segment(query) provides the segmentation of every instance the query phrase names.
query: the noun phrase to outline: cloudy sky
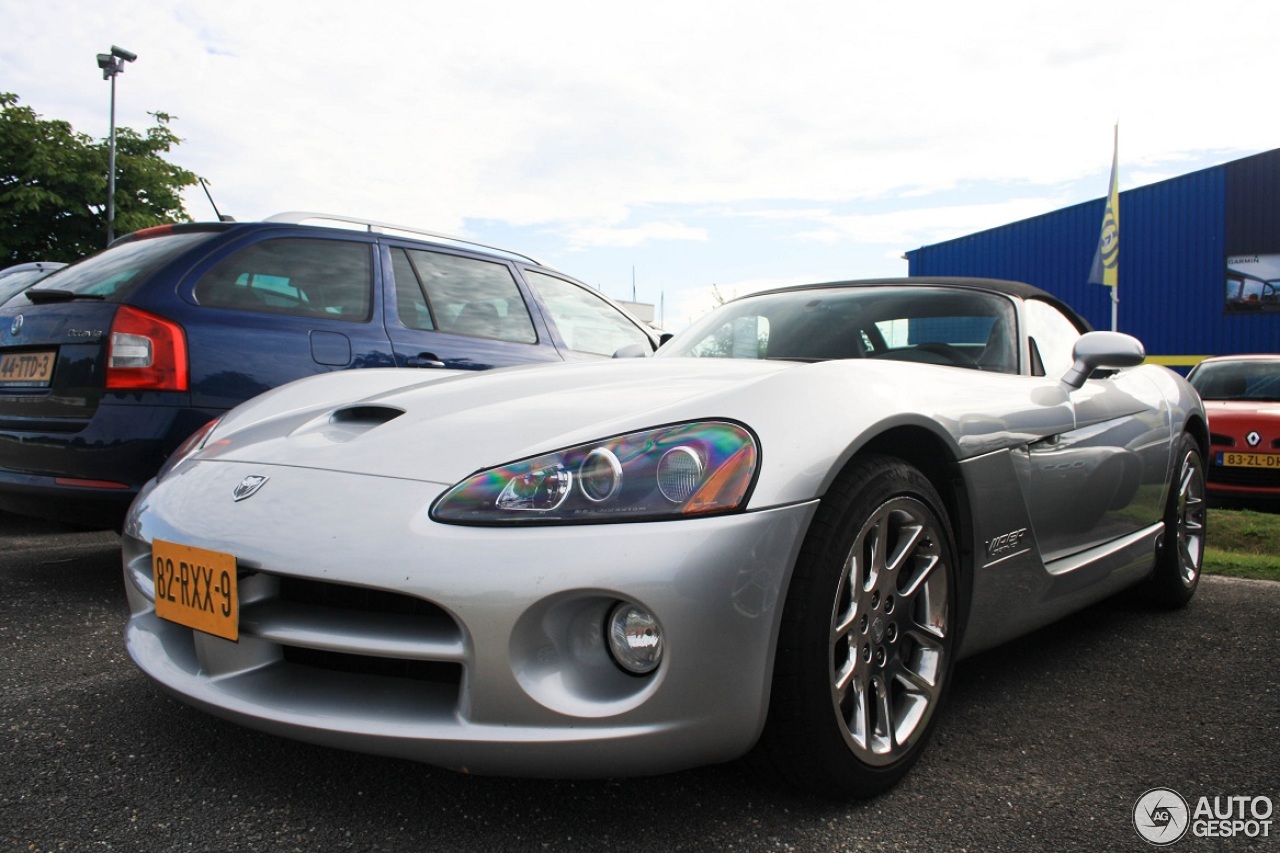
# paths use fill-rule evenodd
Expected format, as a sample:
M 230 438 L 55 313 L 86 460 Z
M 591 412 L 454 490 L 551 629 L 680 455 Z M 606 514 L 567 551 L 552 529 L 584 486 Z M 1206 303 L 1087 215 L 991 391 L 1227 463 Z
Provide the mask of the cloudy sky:
M 642 3 L 560 0 L 405 1 L 241 0 L 6 0 L 0 7 L 0 86 L 46 118 L 64 119 L 95 137 L 107 136 L 110 92 L 94 57 L 117 44 L 139 55 L 117 80 L 117 124 L 144 130 L 153 111 L 170 112 L 183 142 L 169 158 L 206 179 L 220 210 L 244 221 L 291 209 L 341 213 L 458 234 L 520 250 L 621 298 L 658 304 L 667 327 L 680 328 L 709 305 L 713 287 L 726 296 L 773 284 L 906 274 L 904 251 L 1105 195 L 1115 122 L 1120 122 L 1120 188 L 1124 190 L 1280 146 L 1280 114 L 1274 96 L 1280 5 L 1271 0 L 868 2 L 861 0 L 648 0 Z M 205 194 L 197 187 L 187 194 L 187 209 L 196 219 L 214 218 Z

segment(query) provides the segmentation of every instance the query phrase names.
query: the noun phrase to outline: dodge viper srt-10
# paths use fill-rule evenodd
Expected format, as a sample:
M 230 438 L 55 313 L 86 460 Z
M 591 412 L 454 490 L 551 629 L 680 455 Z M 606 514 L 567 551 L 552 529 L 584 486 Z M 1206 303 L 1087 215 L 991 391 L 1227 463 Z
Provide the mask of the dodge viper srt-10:
M 394 369 L 333 372 L 274 389 L 234 409 L 193 436 L 134 501 L 124 528 L 124 574 L 131 611 L 125 642 L 134 661 L 154 681 L 186 703 L 230 720 L 287 737 L 485 774 L 609 777 L 666 772 L 745 756 L 787 781 L 833 797 L 869 795 L 891 786 L 917 759 L 938 719 L 956 660 L 1021 635 L 1131 586 L 1172 607 L 1188 602 L 1199 582 L 1205 534 L 1206 415 L 1196 391 L 1174 372 L 1144 362 L 1142 344 L 1127 335 L 1094 331 L 1065 304 L 1028 284 L 943 278 L 844 282 L 775 290 L 729 301 L 648 357 L 471 372 Z

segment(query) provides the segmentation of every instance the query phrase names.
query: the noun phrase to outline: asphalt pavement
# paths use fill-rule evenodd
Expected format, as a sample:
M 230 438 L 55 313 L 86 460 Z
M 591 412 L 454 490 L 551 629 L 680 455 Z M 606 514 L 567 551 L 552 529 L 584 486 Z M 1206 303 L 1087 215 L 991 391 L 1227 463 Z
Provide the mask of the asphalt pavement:
M 1280 584 L 1207 577 L 1189 608 L 1168 614 L 1125 596 L 1093 607 L 1042 631 L 960 663 L 934 738 L 921 762 L 894 791 L 870 801 L 839 803 L 814 800 L 765 782 L 741 763 L 646 779 L 551 781 L 471 777 L 404 761 L 341 752 L 250 731 L 197 712 L 158 692 L 132 665 L 121 643 L 126 614 L 117 537 L 110 533 L 76 532 L 0 515 L 0 850 L 23 851 L 593 851 L 1073 851 L 1152 850 L 1134 828 L 1135 804 L 1151 789 L 1168 788 L 1189 805 L 1246 812 L 1242 821 L 1203 819 L 1167 850 L 1280 850 Z M 1270 808 L 1266 837 L 1255 813 Z

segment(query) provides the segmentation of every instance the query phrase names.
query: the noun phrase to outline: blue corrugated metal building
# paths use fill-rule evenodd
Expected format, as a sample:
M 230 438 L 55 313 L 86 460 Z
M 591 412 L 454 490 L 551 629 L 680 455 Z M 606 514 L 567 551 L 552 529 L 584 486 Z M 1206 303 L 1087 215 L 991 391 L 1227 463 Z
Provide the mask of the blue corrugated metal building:
M 1280 148 L 1246 158 L 1120 193 L 1120 230 L 1118 330 L 1143 340 L 1151 361 L 1187 368 L 1207 355 L 1280 351 Z M 1099 330 L 1111 327 L 1111 289 L 1087 282 L 1101 227 L 1105 198 L 1100 199 L 908 252 L 909 274 L 981 276 L 1023 281 L 1041 287 L 1074 306 Z

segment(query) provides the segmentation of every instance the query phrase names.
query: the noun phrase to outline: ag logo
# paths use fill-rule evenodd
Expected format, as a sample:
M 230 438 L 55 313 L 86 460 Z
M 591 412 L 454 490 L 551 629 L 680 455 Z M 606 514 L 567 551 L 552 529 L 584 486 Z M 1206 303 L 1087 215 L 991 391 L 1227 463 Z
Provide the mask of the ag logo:
M 264 476 L 256 475 L 251 475 L 244 478 L 233 490 L 233 498 L 237 502 L 248 498 L 252 496 L 265 485 L 269 478 Z
M 1165 788 L 1153 788 L 1142 795 L 1134 806 L 1133 823 L 1139 835 L 1146 841 L 1157 846 L 1164 846 L 1172 844 L 1184 836 L 1189 826 L 1189 811 L 1186 801 L 1175 791 Z

